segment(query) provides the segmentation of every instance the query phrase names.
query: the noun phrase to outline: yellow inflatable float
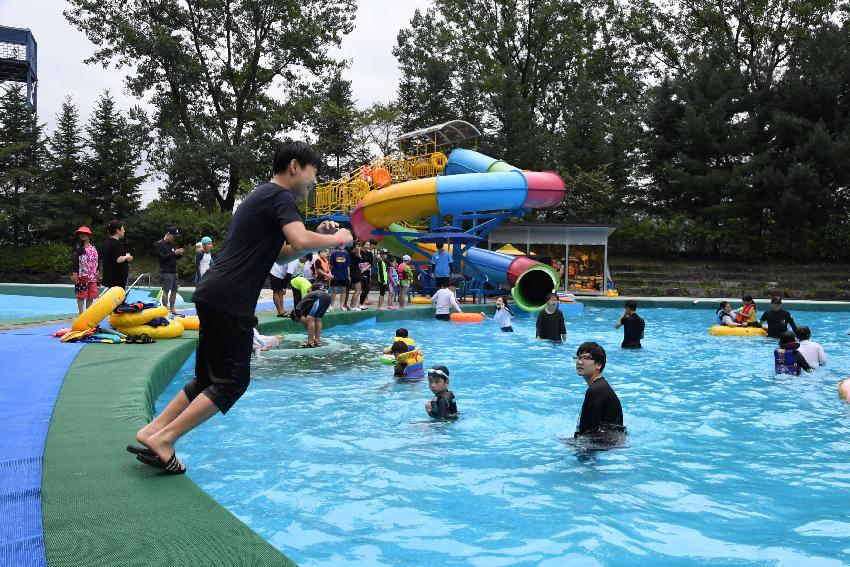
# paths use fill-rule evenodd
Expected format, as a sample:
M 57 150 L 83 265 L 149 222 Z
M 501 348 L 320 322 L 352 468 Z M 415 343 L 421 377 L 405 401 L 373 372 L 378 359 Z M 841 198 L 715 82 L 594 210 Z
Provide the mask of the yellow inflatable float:
M 185 330 L 199 331 L 200 327 L 200 322 L 198 316 L 193 316 L 188 316 L 178 317 L 174 318 L 179 321 L 183 326 Z
M 432 303 L 430 298 L 422 297 L 412 297 L 409 303 L 412 304 L 428 304 L 430 305 Z
M 713 336 L 767 336 L 767 332 L 761 327 L 733 327 L 722 325 L 712 325 L 709 330 L 709 334 Z
M 139 325 L 128 327 L 121 327 L 120 332 L 130 336 L 146 335 L 155 339 L 167 339 L 176 338 L 182 335 L 184 331 L 182 323 L 178 320 L 170 320 L 168 325 L 161 326 Z
M 131 327 L 145 324 L 156 318 L 165 317 L 169 315 L 168 307 L 162 306 L 150 308 L 138 312 L 128 313 L 116 313 L 111 315 L 109 319 L 110 326 L 116 329 L 127 327 Z
M 121 287 L 116 287 L 111 288 L 103 293 L 92 305 L 73 321 L 72 326 L 72 330 L 77 331 L 84 331 L 91 328 L 97 327 L 105 318 L 111 314 L 116 307 L 122 303 L 125 297 L 125 290 Z

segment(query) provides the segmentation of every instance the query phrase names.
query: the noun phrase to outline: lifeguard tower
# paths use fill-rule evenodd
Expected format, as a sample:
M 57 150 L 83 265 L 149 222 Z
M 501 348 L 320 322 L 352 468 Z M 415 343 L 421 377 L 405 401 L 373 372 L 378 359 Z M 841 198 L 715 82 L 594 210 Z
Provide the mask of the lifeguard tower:
M 30 30 L 4 26 L 0 26 L 0 82 L 11 82 L 26 83 L 26 103 L 35 112 L 37 108 L 37 44 Z

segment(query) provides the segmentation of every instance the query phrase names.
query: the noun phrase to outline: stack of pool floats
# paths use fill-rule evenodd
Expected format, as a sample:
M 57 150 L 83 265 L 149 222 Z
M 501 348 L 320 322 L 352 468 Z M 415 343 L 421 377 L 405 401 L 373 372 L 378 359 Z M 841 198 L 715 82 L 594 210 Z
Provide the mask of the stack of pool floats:
M 138 343 L 155 342 L 156 339 L 167 339 L 180 337 L 186 329 L 199 330 L 199 321 L 197 316 L 181 316 L 168 319 L 169 309 L 156 303 L 139 302 L 125 303 L 126 292 L 122 287 L 114 287 L 104 292 L 85 312 L 75 319 L 70 329 L 61 329 L 54 334 L 64 342 L 119 343 L 123 342 Z M 108 316 L 111 329 L 100 327 L 101 322 Z

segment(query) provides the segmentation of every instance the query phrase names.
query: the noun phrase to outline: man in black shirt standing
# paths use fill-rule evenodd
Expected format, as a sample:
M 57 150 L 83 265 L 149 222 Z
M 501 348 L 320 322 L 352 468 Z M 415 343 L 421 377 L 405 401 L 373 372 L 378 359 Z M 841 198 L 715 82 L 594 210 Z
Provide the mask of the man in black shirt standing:
M 102 283 L 106 288 L 117 287 L 126 288 L 129 269 L 129 263 L 133 261 L 133 256 L 125 252 L 124 248 L 120 241 L 124 237 L 125 231 L 122 221 L 114 220 L 108 224 L 107 228 L 108 236 L 103 248 L 103 279 Z
M 159 261 L 159 266 L 162 294 L 161 301 L 163 305 L 168 305 L 170 312 L 177 315 L 175 308 L 176 296 L 180 283 L 177 273 L 176 262 L 184 253 L 183 247 L 174 249 L 174 243 L 179 234 L 178 228 L 171 226 L 166 228 L 163 239 L 155 243 L 155 251 Z
M 767 333 L 769 337 L 775 338 L 779 338 L 782 333 L 787 331 L 789 324 L 794 334 L 798 329 L 790 313 L 782 308 L 782 299 L 778 296 L 774 296 L 771 301 L 771 309 L 763 313 L 759 322 L 767 322 Z
M 585 395 L 574 437 L 604 435 L 616 432 L 625 432 L 622 409 L 618 397 L 602 375 L 606 362 L 606 354 L 604 348 L 594 342 L 584 342 L 577 350 L 575 360 L 577 374 L 583 377 L 588 386 Z
M 628 300 L 625 304 L 625 308 L 622 316 L 615 324 L 615 328 L 624 327 L 624 338 L 620 348 L 633 349 L 637 349 L 642 348 L 640 341 L 643 338 L 645 326 L 644 320 L 636 313 L 637 307 L 636 301 L 632 300 Z
M 270 181 L 255 188 L 242 202 L 234 214 L 227 235 L 215 263 L 199 282 L 194 297 L 200 322 L 199 340 L 196 356 L 195 376 L 155 419 L 137 432 L 136 439 L 148 448 L 129 446 L 128 450 L 136 453 L 139 460 L 172 474 L 182 474 L 186 468 L 176 457 L 174 444 L 183 435 L 219 412 L 226 413 L 248 388 L 253 338 L 253 320 L 257 299 L 272 265 L 278 258 L 283 263 L 325 248 L 349 245 L 352 241 L 351 232 L 328 220 L 320 224 L 315 234 L 307 230 L 296 204 L 296 199 L 304 199 L 315 182 L 320 157 L 310 145 L 302 142 L 283 142 L 276 146 L 273 162 L 273 176 Z

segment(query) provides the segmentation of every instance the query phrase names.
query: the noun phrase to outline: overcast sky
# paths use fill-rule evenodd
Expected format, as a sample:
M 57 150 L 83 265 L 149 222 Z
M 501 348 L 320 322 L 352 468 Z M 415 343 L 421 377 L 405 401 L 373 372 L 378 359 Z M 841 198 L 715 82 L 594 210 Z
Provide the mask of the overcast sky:
M 120 107 L 126 110 L 137 102 L 124 93 L 124 70 L 105 69 L 98 65 L 87 65 L 82 62 L 92 54 L 95 48 L 82 33 L 66 21 L 62 13 L 67 7 L 65 0 L 0 0 L 0 25 L 31 29 L 38 45 L 38 118 L 52 131 L 62 101 L 67 94 L 72 96 L 80 111 L 83 122 L 87 121 L 89 112 L 104 89 L 110 89 Z M 355 31 L 344 38 L 340 57 L 350 60 L 351 64 L 344 77 L 352 81 L 353 92 L 359 108 L 364 108 L 377 101 L 386 101 L 393 98 L 399 78 L 397 63 L 391 53 L 398 31 L 407 25 L 416 8 L 424 8 L 429 0 L 359 0 Z M 147 182 L 143 188 L 145 203 L 156 196 L 156 184 Z

